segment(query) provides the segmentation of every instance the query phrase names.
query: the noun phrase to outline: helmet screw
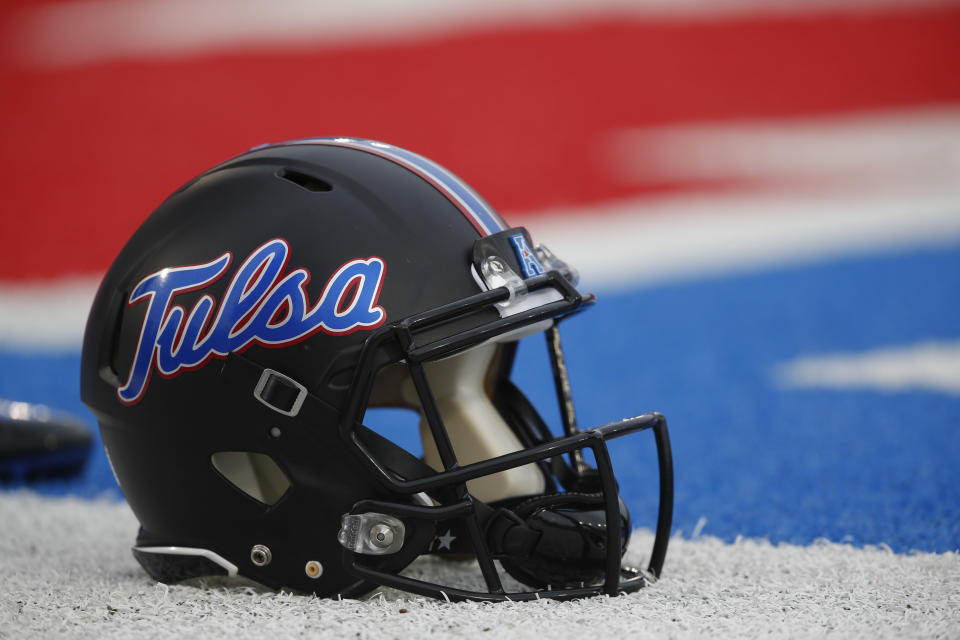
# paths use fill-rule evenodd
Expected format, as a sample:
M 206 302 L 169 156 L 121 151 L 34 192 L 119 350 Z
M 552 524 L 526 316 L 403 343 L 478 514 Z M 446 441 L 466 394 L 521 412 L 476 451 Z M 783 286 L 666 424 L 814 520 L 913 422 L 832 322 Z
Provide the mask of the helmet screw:
M 370 542 L 375 546 L 381 548 L 387 548 L 393 543 L 395 536 L 393 528 L 386 524 L 381 523 L 373 526 L 370 530 Z
M 506 270 L 506 266 L 500 258 L 496 256 L 491 256 L 486 259 L 486 262 L 489 267 L 490 271 L 494 273 L 501 273 Z
M 282 433 L 280 428 L 276 426 L 273 426 L 269 431 L 269 435 L 273 438 L 275 439 L 280 437 Z
M 272 560 L 272 554 L 269 548 L 261 544 L 257 544 L 252 547 L 250 554 L 251 563 L 259 567 L 267 566 Z
M 311 560 L 306 563 L 305 568 L 305 572 L 308 577 L 312 579 L 318 579 L 322 574 L 323 569 L 321 564 L 315 560 Z

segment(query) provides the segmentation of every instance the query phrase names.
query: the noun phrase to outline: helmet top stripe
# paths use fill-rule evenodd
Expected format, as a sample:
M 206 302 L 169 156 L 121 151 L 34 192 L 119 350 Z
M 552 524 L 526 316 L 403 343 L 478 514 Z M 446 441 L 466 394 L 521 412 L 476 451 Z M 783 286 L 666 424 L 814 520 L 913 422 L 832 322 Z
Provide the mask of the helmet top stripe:
M 312 138 L 293 141 L 286 144 L 319 144 L 344 147 L 364 151 L 390 160 L 417 174 L 443 193 L 463 214 L 481 235 L 490 235 L 509 228 L 507 224 L 493 208 L 468 185 L 456 176 L 440 165 L 420 155 L 399 147 L 371 140 L 348 138 Z

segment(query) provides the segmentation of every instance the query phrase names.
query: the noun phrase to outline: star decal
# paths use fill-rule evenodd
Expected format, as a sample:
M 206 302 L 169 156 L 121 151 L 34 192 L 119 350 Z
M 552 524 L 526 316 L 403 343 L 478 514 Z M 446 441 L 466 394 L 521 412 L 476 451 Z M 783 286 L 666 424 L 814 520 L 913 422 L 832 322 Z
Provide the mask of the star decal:
M 452 542 L 456 539 L 457 536 L 451 535 L 451 531 L 449 528 L 446 533 L 442 536 L 435 537 L 435 542 L 437 543 L 436 550 L 444 549 L 451 550 L 451 546 Z

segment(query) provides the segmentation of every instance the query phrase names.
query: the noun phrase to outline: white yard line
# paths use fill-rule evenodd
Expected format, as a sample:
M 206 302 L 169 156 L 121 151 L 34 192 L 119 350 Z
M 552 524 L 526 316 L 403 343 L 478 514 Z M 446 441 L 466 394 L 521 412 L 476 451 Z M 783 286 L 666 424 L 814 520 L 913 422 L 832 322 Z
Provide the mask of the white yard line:
M 931 107 L 782 119 L 687 123 L 662 127 L 629 129 L 613 133 L 608 139 L 607 168 L 623 182 L 671 180 L 747 180 L 773 184 L 803 184 L 808 187 L 873 186 L 889 189 L 893 185 L 935 188 L 960 182 L 960 109 L 955 104 Z
M 73 350 L 79 348 L 88 313 L 101 279 L 100 275 L 75 276 L 57 280 L 29 282 L 0 282 L 0 348 L 37 349 L 48 351 Z
M 573 210 L 549 212 L 546 217 L 509 218 L 528 225 L 537 241 L 546 243 L 562 258 L 579 268 L 587 288 L 603 288 L 652 283 L 812 261 L 884 250 L 960 244 L 960 183 L 955 187 L 934 192 L 926 191 L 886 193 L 881 188 L 872 193 L 775 193 L 744 195 L 673 196 L 655 199 L 647 198 Z
M 468 29 L 566 23 L 593 17 L 621 16 L 661 20 L 712 20 L 743 16 L 874 10 L 889 7 L 919 8 L 952 3 L 948 0 L 809 0 L 527 0 L 519 3 L 513 0 L 356 0 L 346 3 L 319 2 L 312 0 L 140 0 L 89 0 L 46 3 L 23 10 L 11 27 L 13 49 L 22 62 L 30 65 L 63 67 L 110 59 L 175 57 L 235 48 L 320 46 L 361 40 L 395 40 Z
M 889 391 L 921 390 L 960 395 L 960 341 L 927 341 L 910 345 L 871 350 L 860 353 L 840 353 L 801 357 L 777 366 L 774 373 L 776 381 L 785 388 L 808 388 L 865 389 Z

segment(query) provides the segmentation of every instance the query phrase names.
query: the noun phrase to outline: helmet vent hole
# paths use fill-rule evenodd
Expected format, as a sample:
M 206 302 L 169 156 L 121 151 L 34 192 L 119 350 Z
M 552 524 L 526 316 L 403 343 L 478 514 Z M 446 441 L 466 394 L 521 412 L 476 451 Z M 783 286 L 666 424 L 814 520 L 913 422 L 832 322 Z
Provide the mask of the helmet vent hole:
M 214 453 L 211 457 L 211 463 L 216 470 L 225 480 L 244 493 L 263 504 L 272 505 L 279 501 L 291 485 L 289 479 L 273 459 L 266 454 L 251 452 L 225 452 Z
M 328 192 L 332 190 L 332 186 L 327 182 L 315 177 L 293 170 L 284 168 L 277 172 L 277 176 L 294 183 L 303 188 L 315 192 Z

